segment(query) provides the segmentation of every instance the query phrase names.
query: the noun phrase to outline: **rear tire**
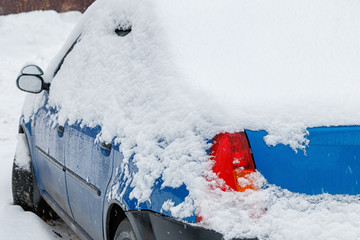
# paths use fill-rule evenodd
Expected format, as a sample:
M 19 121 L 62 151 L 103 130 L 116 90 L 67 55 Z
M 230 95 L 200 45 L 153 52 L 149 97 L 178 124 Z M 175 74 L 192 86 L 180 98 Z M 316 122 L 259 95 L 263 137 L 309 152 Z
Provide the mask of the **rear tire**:
M 58 218 L 57 214 L 50 207 L 41 196 L 38 187 L 32 164 L 31 157 L 28 144 L 26 138 L 25 134 L 19 134 L 19 141 L 13 164 L 12 175 L 12 187 L 13 201 L 15 205 L 19 205 L 26 211 L 32 211 L 45 220 L 56 219 Z
M 115 240 L 137 240 L 135 233 L 131 225 L 130 221 L 126 218 L 119 224 L 119 225 L 115 234 L 114 239 Z

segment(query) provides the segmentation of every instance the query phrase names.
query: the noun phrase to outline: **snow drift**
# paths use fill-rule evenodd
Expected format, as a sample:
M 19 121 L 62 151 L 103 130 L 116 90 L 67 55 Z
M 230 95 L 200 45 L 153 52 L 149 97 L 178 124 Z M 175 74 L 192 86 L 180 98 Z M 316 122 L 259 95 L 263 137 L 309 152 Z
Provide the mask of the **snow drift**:
M 53 11 L 37 11 L 33 12 L 4 16 L 0 16 L 0 63 L 1 67 L 0 76 L 0 160 L 1 158 L 0 169 L 0 239 L 14 240 L 23 239 L 36 239 L 41 240 L 58 239 L 78 239 L 75 235 L 65 224 L 58 221 L 51 224 L 50 226 L 44 222 L 33 213 L 24 211 L 20 206 L 14 206 L 11 191 L 11 178 L 14 155 L 22 155 L 28 153 L 22 151 L 26 140 L 22 136 L 16 137 L 18 129 L 18 122 L 21 111 L 21 108 L 25 98 L 25 94 L 17 89 L 15 82 L 18 73 L 24 63 L 29 62 L 36 63 L 40 66 L 46 66 L 49 62 L 60 49 L 70 32 L 81 17 L 80 12 L 71 12 L 60 14 Z M 30 166 L 17 162 L 23 167 L 27 168 Z M 18 148 L 16 146 L 17 140 L 20 144 Z M 63 236 L 61 238 L 57 235 L 59 232 Z

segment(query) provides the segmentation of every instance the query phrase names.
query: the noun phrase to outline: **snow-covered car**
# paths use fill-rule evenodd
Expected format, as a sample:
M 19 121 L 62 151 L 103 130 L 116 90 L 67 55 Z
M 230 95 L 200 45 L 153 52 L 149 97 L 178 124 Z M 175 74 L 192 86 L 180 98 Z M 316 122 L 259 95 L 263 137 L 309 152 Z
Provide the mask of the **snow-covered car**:
M 332 1 L 281 1 L 281 7 L 270 1 L 226 1 L 97 0 L 87 11 L 61 51 L 45 71 L 35 65 L 24 66 L 16 84 L 21 90 L 32 93 L 27 96 L 19 126 L 19 142 L 13 165 L 13 202 L 40 215 L 51 215 L 53 210 L 84 239 L 188 239 L 302 239 L 355 238 L 360 237 L 357 223 L 359 219 L 360 169 L 360 121 L 358 89 L 360 56 L 358 18 L 359 2 L 352 7 Z

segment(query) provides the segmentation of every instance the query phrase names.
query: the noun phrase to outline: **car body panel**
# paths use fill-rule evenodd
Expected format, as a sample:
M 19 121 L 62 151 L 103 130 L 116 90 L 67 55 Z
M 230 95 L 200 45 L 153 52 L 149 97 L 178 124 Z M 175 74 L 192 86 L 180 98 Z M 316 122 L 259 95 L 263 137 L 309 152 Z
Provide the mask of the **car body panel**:
M 163 187 L 162 185 L 163 181 L 161 177 L 156 180 L 151 193 L 149 200 L 144 202 L 140 202 L 135 198 L 131 196 L 131 193 L 134 188 L 132 185 L 132 178 L 138 170 L 134 161 L 133 155 L 125 164 L 123 155 L 119 149 L 119 145 L 113 147 L 114 153 L 114 169 L 113 178 L 109 185 L 108 193 L 109 197 L 107 198 L 109 203 L 114 200 L 120 203 L 123 208 L 128 211 L 141 210 L 148 210 L 160 213 L 168 216 L 172 216 L 171 212 L 162 209 L 164 202 L 171 201 L 176 206 L 184 202 L 189 193 L 188 189 L 184 184 L 177 188 L 169 187 Z M 195 211 L 192 216 L 182 219 L 193 224 L 196 218 Z
M 135 232 L 139 239 L 147 239 L 168 240 L 171 236 L 171 239 L 182 240 L 218 240 L 223 239 L 222 235 L 214 231 L 199 227 L 183 222 L 174 221 L 174 219 L 167 217 L 161 215 L 153 212 L 147 211 L 131 211 L 127 212 L 127 216 L 134 224 L 135 228 Z M 239 239 L 232 239 L 235 240 L 241 240 Z
M 66 179 L 64 168 L 65 164 L 64 151 L 64 140 L 58 136 L 57 129 L 56 131 L 57 126 L 52 126 L 53 121 L 49 118 L 57 111 L 47 108 L 45 103 L 43 107 L 39 110 L 35 116 L 35 121 L 34 136 L 35 144 L 34 149 L 36 165 L 38 170 L 40 181 L 42 184 L 42 191 L 46 191 L 63 209 L 68 215 L 73 216 L 67 198 Z
M 64 126 L 64 138 L 66 141 L 65 148 L 66 168 L 67 186 L 70 206 L 73 212 L 74 220 L 80 225 L 95 239 L 101 239 L 103 234 L 102 229 L 103 204 L 107 187 L 112 175 L 112 164 L 113 154 L 105 155 L 101 152 L 99 145 L 96 140 L 97 135 L 101 129 L 99 126 L 91 128 L 77 124 L 67 125 Z
M 268 182 L 289 190 L 293 192 L 312 194 L 319 194 L 323 193 L 336 194 L 360 194 L 360 126 L 347 126 L 345 127 L 325 127 L 309 128 L 307 138 L 310 142 L 304 151 L 300 150 L 296 152 L 288 146 L 281 144 L 274 146 L 268 146 L 263 139 L 268 134 L 264 131 L 246 131 L 250 143 L 257 169 L 266 178 Z

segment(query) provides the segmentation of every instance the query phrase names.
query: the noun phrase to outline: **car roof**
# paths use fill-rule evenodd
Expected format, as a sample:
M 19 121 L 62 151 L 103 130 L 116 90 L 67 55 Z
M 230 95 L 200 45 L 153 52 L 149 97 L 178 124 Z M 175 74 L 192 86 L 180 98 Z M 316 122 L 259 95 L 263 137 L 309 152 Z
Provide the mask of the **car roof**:
M 154 100 L 154 102 L 186 102 L 186 98 L 194 105 L 195 109 L 226 128 L 241 129 L 263 129 L 283 136 L 284 143 L 293 136 L 292 132 L 297 131 L 304 135 L 306 127 L 359 124 L 360 116 L 352 110 L 357 107 L 358 98 L 356 90 L 360 73 L 358 66 L 360 62 L 360 52 L 358 27 L 359 15 L 351 7 L 344 5 L 339 6 L 336 1 L 327 2 L 325 7 L 323 0 L 308 5 L 302 1 L 282 2 L 278 4 L 267 1 L 204 1 L 126 0 L 121 1 L 105 0 L 98 0 L 88 10 L 67 44 L 59 55 L 61 57 L 77 37 L 81 34 L 83 58 L 79 57 L 70 64 L 75 68 L 85 68 L 84 62 L 93 58 L 92 69 L 98 69 L 87 74 L 87 80 L 100 88 L 101 83 L 111 84 L 110 95 L 126 94 L 122 91 L 138 91 L 142 94 L 143 88 L 148 88 L 148 93 L 143 95 L 149 100 L 157 96 L 165 96 L 163 89 L 169 93 L 163 100 Z M 132 26 L 131 33 L 123 37 L 117 36 L 113 31 L 124 23 Z M 181 89 L 182 94 L 174 93 L 168 89 Z M 100 98 L 99 92 L 94 92 L 96 98 Z M 140 89 L 128 86 L 140 85 Z M 123 82 L 116 87 L 117 82 Z

